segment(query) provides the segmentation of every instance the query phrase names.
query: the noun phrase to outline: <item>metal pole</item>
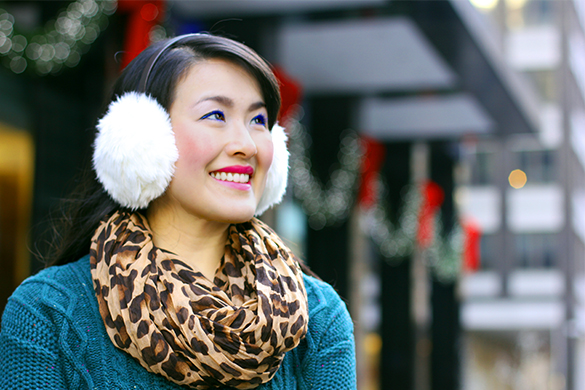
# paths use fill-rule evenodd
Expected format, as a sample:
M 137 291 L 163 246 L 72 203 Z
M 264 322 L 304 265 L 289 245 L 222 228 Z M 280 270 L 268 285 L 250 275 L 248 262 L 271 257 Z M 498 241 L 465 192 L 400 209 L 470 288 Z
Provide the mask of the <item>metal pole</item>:
M 430 390 L 430 350 L 432 347 L 430 339 L 430 294 L 429 277 L 424 257 L 425 252 L 417 248 L 413 256 L 411 265 L 412 311 L 413 321 L 415 325 L 414 376 L 414 389 L 419 390 Z M 430 149 L 428 144 L 423 142 L 413 143 L 411 166 L 412 176 L 414 183 L 420 183 L 429 177 L 429 169 Z

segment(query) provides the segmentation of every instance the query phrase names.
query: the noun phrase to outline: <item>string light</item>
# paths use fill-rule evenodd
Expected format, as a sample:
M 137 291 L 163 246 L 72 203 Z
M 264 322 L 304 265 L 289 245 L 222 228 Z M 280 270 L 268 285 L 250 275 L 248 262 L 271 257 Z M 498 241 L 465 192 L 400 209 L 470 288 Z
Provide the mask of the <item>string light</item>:
M 61 11 L 56 18 L 47 22 L 41 33 L 34 35 L 28 39 L 23 35 L 15 33 L 13 15 L 0 8 L 0 55 L 4 56 L 3 64 L 17 74 L 24 72 L 28 68 L 32 68 L 40 75 L 54 74 L 58 72 L 64 67 L 75 67 L 79 62 L 82 56 L 105 29 L 108 24 L 108 16 L 115 12 L 117 5 L 117 0 L 77 0 L 68 5 L 68 7 Z
M 363 154 L 359 139 L 355 132 L 349 131 L 342 134 L 339 155 L 339 167 L 332 174 L 326 186 L 311 172 L 312 164 L 307 152 L 311 145 L 311 138 L 298 120 L 291 120 L 288 125 L 291 157 L 290 177 L 295 197 L 299 200 L 312 228 L 318 230 L 340 223 L 346 219 L 354 203 L 360 176 L 360 167 Z M 388 211 L 382 202 L 378 201 L 372 208 L 360 210 L 360 228 L 378 246 L 380 253 L 389 264 L 397 265 L 416 250 L 416 239 L 418 228 L 418 218 L 422 200 L 419 186 L 412 184 L 402 189 L 404 204 L 396 226 L 388 219 Z M 427 266 L 439 281 L 446 283 L 455 281 L 459 276 L 463 251 L 463 231 L 460 225 L 456 225 L 448 236 L 444 237 L 441 214 L 439 211 L 433 220 L 435 235 L 430 247 L 421 254 Z M 377 199 L 386 199 L 387 191 L 384 183 L 379 177 L 376 184 L 378 194 Z
M 298 120 L 292 120 L 288 126 L 290 141 L 291 139 L 289 150 L 291 154 L 291 180 L 295 197 L 301 201 L 302 208 L 308 216 L 308 221 L 311 228 L 317 230 L 343 222 L 349 215 L 351 208 L 354 203 L 360 176 L 359 171 L 363 152 L 358 136 L 354 131 L 348 130 L 342 133 L 338 157 L 339 161 L 339 168 L 332 172 L 330 179 L 325 186 L 312 172 L 312 166 L 310 158 L 307 154 L 312 140 Z
M 290 143 L 291 162 L 290 177 L 294 195 L 301 203 L 303 210 L 307 215 L 309 224 L 313 229 L 317 230 L 340 223 L 348 217 L 355 200 L 360 177 L 360 168 L 363 155 L 362 148 L 357 134 L 352 131 L 344 132 L 341 136 L 339 159 L 339 168 L 333 172 L 326 186 L 311 172 L 312 166 L 308 152 L 311 145 L 311 138 L 298 120 L 292 120 L 288 124 Z M 422 200 L 419 186 L 413 184 L 402 189 L 404 204 L 396 226 L 388 219 L 388 212 L 383 202 L 378 201 L 372 208 L 360 210 L 360 228 L 378 247 L 382 255 L 389 264 L 396 265 L 415 252 L 418 227 L 418 218 Z M 438 280 L 445 283 L 455 281 L 460 273 L 463 248 L 463 232 L 461 226 L 457 224 L 448 236 L 444 237 L 440 211 L 434 218 L 434 239 L 429 248 L 422 254 L 426 263 Z M 378 193 L 377 199 L 386 199 L 387 191 L 384 182 L 378 177 L 376 185 Z
M 394 265 L 400 264 L 405 258 L 414 254 L 416 247 L 416 239 L 418 228 L 418 220 L 421 204 L 420 187 L 414 184 L 408 185 L 402 190 L 404 202 L 396 227 L 388 217 L 388 210 L 379 199 L 385 199 L 387 195 L 386 187 L 382 179 L 378 178 L 376 185 L 378 192 L 377 198 L 378 202 L 371 208 L 362 210 L 360 224 L 362 231 L 371 238 L 378 247 L 381 254 L 387 263 Z M 441 212 L 435 215 L 433 222 L 435 235 L 430 247 L 422 253 L 423 260 L 440 282 L 446 283 L 455 281 L 460 273 L 463 248 L 463 231 L 458 223 L 448 236 L 444 237 Z
M 427 252 L 427 262 L 429 266 L 438 280 L 444 283 L 454 282 L 458 277 L 460 273 L 462 265 L 464 238 L 463 230 L 460 224 L 455 224 L 450 234 L 446 237 L 443 236 L 442 214 L 439 212 L 435 218 L 435 230 L 440 238 L 434 240 Z
M 386 187 L 382 180 L 378 178 L 376 186 L 378 194 L 376 204 L 372 207 L 362 211 L 360 225 L 365 233 L 371 237 L 374 242 L 379 248 L 380 252 L 390 263 L 397 264 L 405 257 L 413 253 L 415 246 L 415 240 L 418 224 L 418 212 L 420 208 L 421 200 L 420 195 L 415 186 L 410 186 L 406 188 L 405 200 L 403 209 L 400 215 L 397 228 L 389 219 L 387 209 L 379 199 L 385 199 L 387 195 Z

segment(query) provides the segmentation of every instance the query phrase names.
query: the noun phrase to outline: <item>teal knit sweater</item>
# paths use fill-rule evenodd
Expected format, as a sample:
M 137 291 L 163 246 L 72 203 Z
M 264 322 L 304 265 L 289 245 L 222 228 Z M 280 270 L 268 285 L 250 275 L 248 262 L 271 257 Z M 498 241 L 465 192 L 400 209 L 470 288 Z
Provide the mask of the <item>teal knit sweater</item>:
M 74 263 L 49 268 L 28 279 L 17 289 L 9 300 L 3 314 L 0 335 L 0 389 L 140 389 L 147 390 L 185 389 L 156 374 L 148 372 L 128 354 L 114 347 L 105 330 L 94 293 L 88 255 Z M 356 389 L 353 326 L 345 305 L 330 286 L 309 276 L 304 277 L 309 303 L 309 329 L 306 337 L 297 348 L 287 353 L 279 370 L 271 381 L 256 388 L 260 390 L 277 389 Z

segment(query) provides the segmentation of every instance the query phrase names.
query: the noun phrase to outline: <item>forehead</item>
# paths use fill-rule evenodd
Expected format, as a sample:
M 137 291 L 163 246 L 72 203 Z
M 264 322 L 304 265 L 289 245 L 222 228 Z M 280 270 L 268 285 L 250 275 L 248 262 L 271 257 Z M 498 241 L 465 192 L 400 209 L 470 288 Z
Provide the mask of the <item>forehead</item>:
M 229 97 L 235 98 L 239 96 L 246 97 L 253 97 L 257 99 L 263 100 L 260 86 L 256 78 L 246 69 L 242 66 L 234 62 L 223 59 L 206 59 L 195 63 L 187 70 L 184 76 L 179 79 L 176 88 L 176 96 L 201 94 L 210 93 L 224 93 L 233 95 Z

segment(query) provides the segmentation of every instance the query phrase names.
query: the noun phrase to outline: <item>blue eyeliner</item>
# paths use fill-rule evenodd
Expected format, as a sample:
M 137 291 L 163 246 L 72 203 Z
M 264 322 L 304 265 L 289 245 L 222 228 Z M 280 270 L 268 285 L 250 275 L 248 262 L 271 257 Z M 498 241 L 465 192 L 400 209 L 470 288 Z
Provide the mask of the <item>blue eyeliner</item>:
M 225 116 L 223 112 L 218 110 L 215 110 L 205 115 L 200 119 L 205 119 L 209 118 L 214 115 L 218 115 L 221 119 L 214 118 L 216 119 L 214 120 L 221 120 L 221 121 L 225 120 Z
M 266 126 L 267 122 L 267 118 L 264 115 L 260 114 L 253 118 L 253 121 L 259 119 L 261 119 L 261 123 L 257 123 L 265 126 Z

